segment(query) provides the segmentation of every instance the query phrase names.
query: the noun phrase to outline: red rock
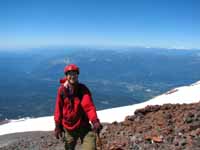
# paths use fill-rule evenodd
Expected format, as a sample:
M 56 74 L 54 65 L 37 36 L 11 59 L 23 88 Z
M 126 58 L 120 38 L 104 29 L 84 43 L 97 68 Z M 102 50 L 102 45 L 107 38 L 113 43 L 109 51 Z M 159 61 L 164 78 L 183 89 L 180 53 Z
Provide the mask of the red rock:
M 163 138 L 159 136 L 154 136 L 153 135 L 152 140 L 157 143 L 162 143 L 163 142 Z

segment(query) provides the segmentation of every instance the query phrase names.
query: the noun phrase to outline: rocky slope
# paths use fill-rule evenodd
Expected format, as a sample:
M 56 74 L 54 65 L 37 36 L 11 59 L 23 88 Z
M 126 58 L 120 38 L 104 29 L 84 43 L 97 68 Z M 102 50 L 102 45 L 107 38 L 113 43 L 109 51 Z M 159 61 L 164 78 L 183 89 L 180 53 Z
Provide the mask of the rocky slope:
M 101 141 L 98 141 L 98 150 L 101 144 L 102 150 L 170 150 L 200 150 L 200 101 L 199 103 L 187 104 L 178 104 L 174 105 L 170 104 L 152 106 L 148 106 L 142 109 L 136 110 L 132 116 L 127 116 L 123 122 L 114 122 L 111 124 L 105 124 L 100 136 Z M 64 142 L 57 140 L 53 137 L 53 132 L 28 132 L 26 133 L 22 133 L 0 136 L 0 150 L 60 150 L 64 149 Z M 76 148 L 77 150 L 81 149 L 80 144 Z

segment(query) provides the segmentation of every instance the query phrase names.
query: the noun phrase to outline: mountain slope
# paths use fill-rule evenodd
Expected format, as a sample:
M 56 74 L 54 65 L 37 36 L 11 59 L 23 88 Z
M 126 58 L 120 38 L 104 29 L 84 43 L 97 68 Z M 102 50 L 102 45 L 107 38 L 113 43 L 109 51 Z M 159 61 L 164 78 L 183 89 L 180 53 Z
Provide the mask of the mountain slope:
M 142 109 L 135 110 L 135 115 L 130 116 L 126 117 L 125 121 L 119 123 L 115 122 L 111 124 L 104 126 L 104 130 L 101 136 L 102 137 L 103 149 L 115 149 L 125 150 L 129 149 L 140 150 L 147 150 L 151 149 L 162 150 L 181 150 L 185 149 L 190 150 L 200 150 L 200 101 L 199 103 L 187 104 L 165 104 L 161 106 L 157 105 L 152 106 L 148 106 Z
M 199 94 L 200 88 L 200 82 L 197 82 L 192 85 L 176 88 L 152 99 L 146 102 L 139 104 L 122 107 L 99 111 L 97 112 L 102 122 L 106 122 L 100 136 L 101 136 L 103 150 L 104 149 L 112 150 L 143 149 L 141 150 L 150 149 L 166 150 L 171 149 L 190 149 L 195 150 L 200 149 L 200 101 L 199 103 L 200 98 Z M 4 150 L 11 149 L 25 149 L 29 150 L 42 149 L 42 150 L 49 149 L 62 149 L 64 144 L 53 137 L 53 128 L 54 128 L 52 115 L 51 117 L 46 117 L 31 119 L 24 119 L 12 121 L 6 124 L 0 125 L 0 145 L 0 149 Z M 42 132 L 38 132 L 16 133 L 17 132 L 24 132 L 27 131 L 44 131 Z M 80 150 L 80 145 L 76 148 Z M 49 130 L 48 132 L 44 132 L 45 130 Z M 9 133 L 14 133 L 16 134 L 7 134 Z M 182 104 L 187 103 L 189 104 Z

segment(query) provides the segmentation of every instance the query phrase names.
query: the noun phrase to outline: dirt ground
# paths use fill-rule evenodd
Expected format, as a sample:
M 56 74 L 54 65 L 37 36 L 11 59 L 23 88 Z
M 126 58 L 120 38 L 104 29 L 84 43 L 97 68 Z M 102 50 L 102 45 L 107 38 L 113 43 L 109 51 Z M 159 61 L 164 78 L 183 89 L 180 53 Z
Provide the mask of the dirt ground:
M 106 124 L 105 123 L 100 135 L 101 138 L 102 150 L 170 150 L 200 150 L 200 101 L 199 103 L 189 104 L 178 104 L 174 105 L 170 104 L 152 106 L 148 106 L 142 109 L 136 110 L 134 115 L 130 116 L 127 116 L 123 122 L 114 122 L 110 124 Z M 52 131 L 50 132 L 34 132 L 18 133 L 7 135 L 0 136 L 0 150 L 64 150 L 64 145 L 63 141 L 55 139 Z M 75 149 L 77 150 L 81 150 L 80 142 Z M 100 147 L 96 148 L 99 150 Z

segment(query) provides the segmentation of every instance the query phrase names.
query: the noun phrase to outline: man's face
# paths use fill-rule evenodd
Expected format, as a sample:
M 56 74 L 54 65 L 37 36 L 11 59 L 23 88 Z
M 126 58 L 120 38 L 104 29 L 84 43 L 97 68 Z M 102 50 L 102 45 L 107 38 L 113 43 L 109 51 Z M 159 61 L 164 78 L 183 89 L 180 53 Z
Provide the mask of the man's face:
M 72 85 L 77 83 L 78 81 L 78 73 L 75 71 L 71 71 L 67 72 L 67 76 L 66 74 L 67 80 L 68 80 L 71 85 L 72 83 Z

